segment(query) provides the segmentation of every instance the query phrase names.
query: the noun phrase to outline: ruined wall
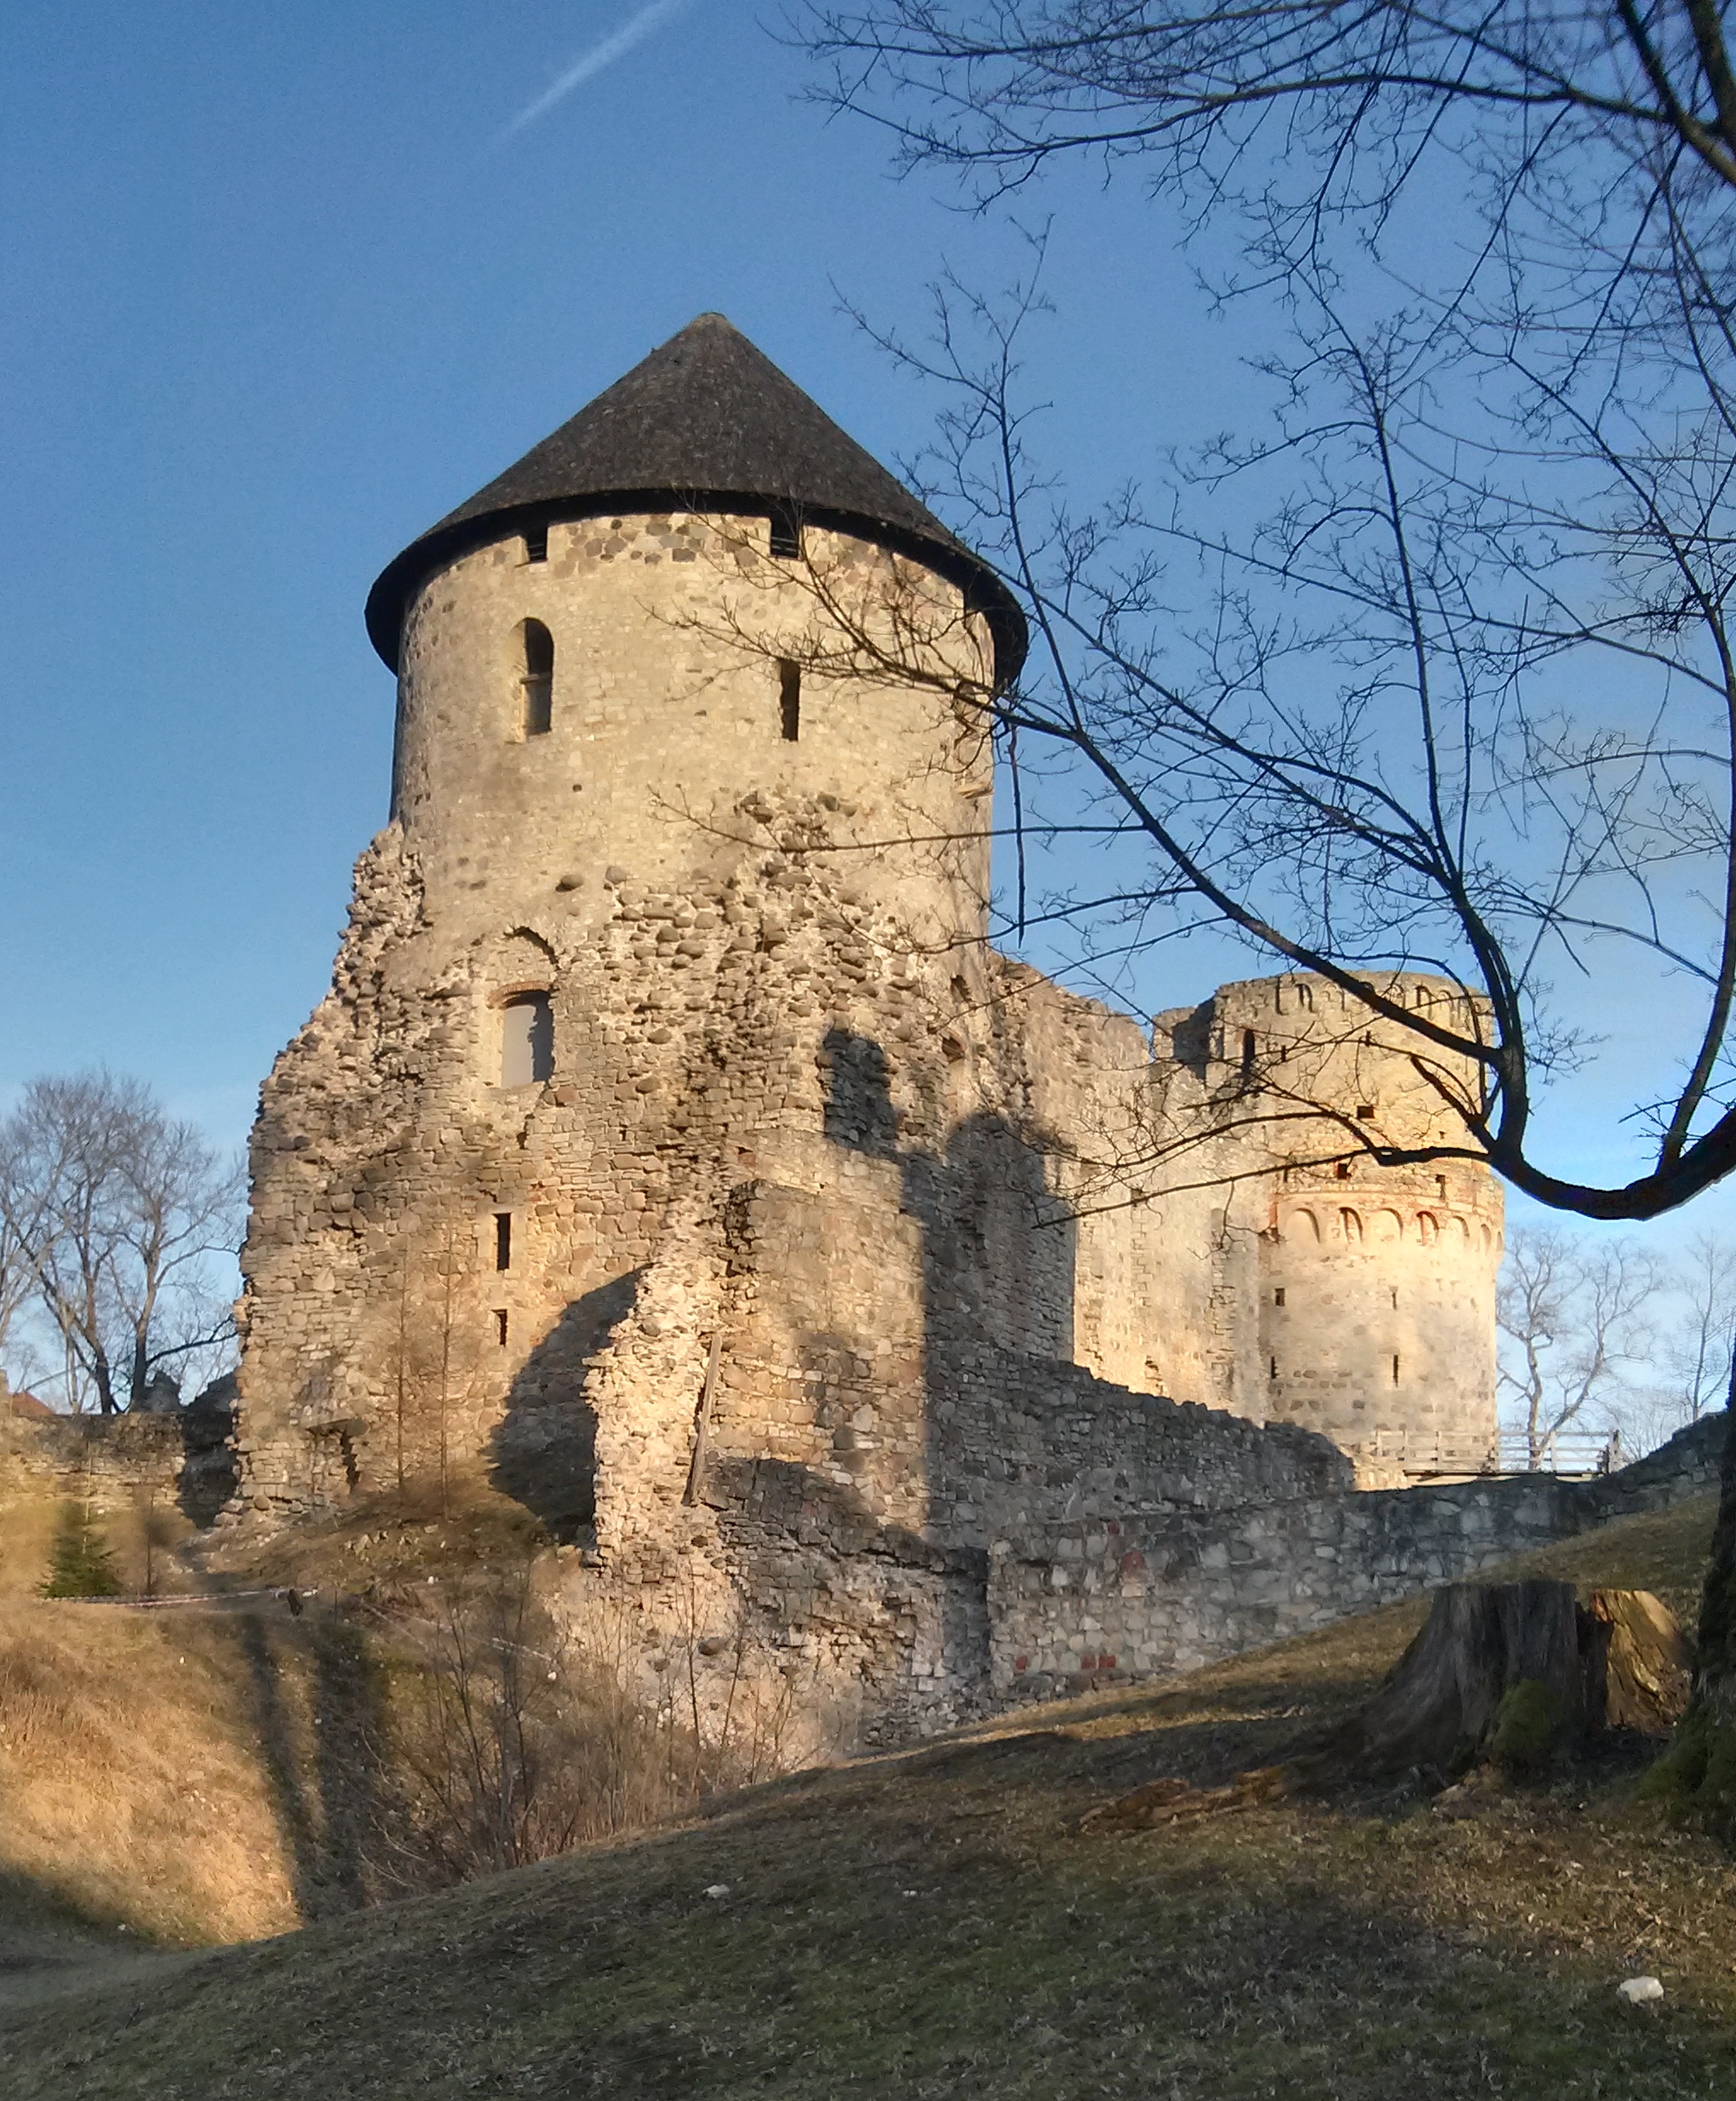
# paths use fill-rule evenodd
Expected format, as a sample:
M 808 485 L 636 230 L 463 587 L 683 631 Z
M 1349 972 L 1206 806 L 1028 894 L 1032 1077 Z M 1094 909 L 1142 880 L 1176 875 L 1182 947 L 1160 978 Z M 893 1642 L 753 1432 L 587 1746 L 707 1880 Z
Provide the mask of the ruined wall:
M 987 638 L 950 585 L 840 536 L 811 535 L 810 566 L 772 561 L 764 520 L 675 515 L 553 525 L 543 562 L 512 538 L 463 555 L 424 585 L 406 621 L 392 823 L 364 856 L 331 991 L 272 1072 L 254 1139 L 240 1442 L 244 1511 L 266 1522 L 455 1472 L 480 1473 L 569 1544 L 568 1609 L 625 1620 L 650 1674 L 700 1652 L 704 1700 L 728 1697 L 745 1650 L 809 1698 L 856 1702 L 863 1734 L 904 1734 L 979 1708 L 989 1689 L 989 1550 L 998 1537 L 1091 1515 L 1305 1501 L 1349 1488 L 1348 1463 L 1314 1429 L 1361 1419 L 1385 1333 L 1269 1378 L 1263 1292 L 1280 1228 L 1270 1191 L 1291 1156 L 1248 1128 L 1249 1074 L 1179 1028 L 1156 1063 L 1139 1027 L 990 952 L 984 939 L 991 755 L 969 697 L 987 674 Z M 826 620 L 852 591 L 857 638 L 889 609 L 931 654 L 931 679 L 891 680 Z M 505 1062 L 522 1002 L 545 1002 L 546 1072 Z M 1199 1126 L 1188 1174 L 1163 1179 L 1165 1134 Z M 553 638 L 553 679 L 527 669 L 526 619 Z M 781 652 L 804 667 L 794 738 Z M 1359 1324 L 1315 1290 L 1337 1347 Z M 1253 1420 L 1156 1399 L 1160 1388 Z
M 0 1495 L 115 1501 L 176 1508 L 194 1525 L 208 1525 L 235 1492 L 232 1383 L 226 1376 L 194 1401 L 169 1413 L 42 1416 L 14 1413 L 0 1391 Z
M 1681 1433 L 1660 1451 L 1606 1479 L 1578 1482 L 1538 1475 L 1281 1501 L 1226 1512 L 1184 1510 L 1069 1520 L 998 1541 L 991 1553 L 988 1597 L 994 1690 L 1001 1700 L 1042 1699 L 1089 1685 L 1184 1669 L 1418 1593 L 1610 1520 L 1715 1491 L 1726 1426 L 1721 1414 Z

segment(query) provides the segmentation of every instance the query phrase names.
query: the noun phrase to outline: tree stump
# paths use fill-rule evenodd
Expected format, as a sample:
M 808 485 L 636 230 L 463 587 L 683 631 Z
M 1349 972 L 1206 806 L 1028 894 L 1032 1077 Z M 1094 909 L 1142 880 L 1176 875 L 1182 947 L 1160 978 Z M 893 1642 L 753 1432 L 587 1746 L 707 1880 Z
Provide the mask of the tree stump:
M 1491 1759 L 1518 1771 L 1541 1770 L 1558 1754 L 1583 1748 L 1612 1730 L 1667 1736 L 1687 1708 L 1693 1660 L 1687 1638 L 1670 1611 L 1649 1592 L 1600 1589 L 1581 1607 L 1571 1582 L 1530 1581 L 1498 1585 L 1454 1584 L 1436 1591 L 1428 1620 L 1370 1702 L 1321 1741 L 1286 1762 L 1241 1773 L 1223 1786 L 1201 1790 L 1178 1778 L 1159 1778 L 1086 1814 L 1081 1829 L 1135 1829 L 1258 1805 L 1283 1795 L 1344 1782 L 1416 1771 L 1451 1782 L 1480 1759 Z
M 1452 1776 L 1486 1756 L 1520 1770 L 1538 1768 L 1557 1752 L 1584 1744 L 1613 1728 L 1666 1735 L 1686 1708 L 1692 1665 L 1687 1641 L 1673 1616 L 1651 1593 L 1601 1589 L 1581 1608 L 1571 1583 L 1532 1581 L 1501 1585 L 1454 1584 L 1436 1592 L 1429 1619 L 1373 1699 L 1338 1730 L 1310 1764 L 1370 1775 L 1417 1769 Z

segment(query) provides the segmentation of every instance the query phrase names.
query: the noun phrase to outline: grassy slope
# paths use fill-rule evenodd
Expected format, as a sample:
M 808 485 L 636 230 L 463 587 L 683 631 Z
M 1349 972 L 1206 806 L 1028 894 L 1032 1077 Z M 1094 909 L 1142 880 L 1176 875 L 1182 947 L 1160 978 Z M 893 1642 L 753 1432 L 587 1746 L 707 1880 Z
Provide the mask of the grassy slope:
M 16 1493 L 0 1506 L 0 1972 L 50 1934 L 46 1920 L 82 1920 L 102 1933 L 174 1944 L 247 1940 L 351 1908 L 373 1891 L 356 1840 L 384 1776 L 378 1771 L 393 1676 L 415 1657 L 370 1622 L 366 1633 L 314 1608 L 298 1620 L 268 1596 L 216 1610 L 170 1607 L 148 1611 L 43 1600 L 37 1595 L 60 1502 Z M 444 1521 L 394 1506 L 384 1518 L 370 1506 L 345 1526 L 313 1527 L 271 1542 L 209 1581 L 166 1554 L 156 1558 L 158 1591 L 298 1584 L 316 1593 L 420 1583 L 430 1570 L 452 1574 L 522 1545 L 524 1524 L 489 1498 Z M 126 1579 L 138 1586 L 144 1562 L 135 1511 L 117 1501 L 100 1519 Z
M 1262 1759 L 1366 1689 L 1420 1618 L 1412 1604 L 1217 1667 L 1160 1691 L 1105 1693 L 984 1728 L 921 1752 L 790 1779 L 723 1804 L 708 1819 L 260 1944 L 89 1972 L 26 1972 L 0 2016 L 8 2101 L 264 2101 L 264 2096 L 541 2095 L 994 2096 L 1010 2101 L 1071 2101 L 1070 2097 L 1442 2096 L 1727 2097 L 1736 2089 L 1736 1872 L 1710 1846 L 1630 1809 L 1620 1771 L 1550 1791 L 1493 1795 L 1475 1817 L 1450 1821 L 1412 1804 L 1291 1804 L 1134 1836 L 1079 1834 L 1081 1811 L 1162 1771 L 1205 1779 Z M 1641 1582 L 1689 1602 L 1710 1522 L 1710 1504 L 1619 1525 L 1538 1560 L 1587 1581 Z M 1641 1969 L 1665 1980 L 1662 2009 L 1626 2010 L 1613 1987 Z

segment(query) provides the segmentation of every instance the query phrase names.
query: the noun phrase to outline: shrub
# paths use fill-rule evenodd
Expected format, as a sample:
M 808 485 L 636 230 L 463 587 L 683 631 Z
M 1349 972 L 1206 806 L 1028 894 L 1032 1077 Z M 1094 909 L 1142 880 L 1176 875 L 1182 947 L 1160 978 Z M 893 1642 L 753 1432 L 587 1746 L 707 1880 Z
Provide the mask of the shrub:
M 100 1530 L 93 1524 L 88 1505 L 79 1502 L 65 1505 L 51 1551 L 49 1574 L 38 1589 L 43 1598 L 110 1597 L 120 1594 L 122 1587 L 112 1553 Z

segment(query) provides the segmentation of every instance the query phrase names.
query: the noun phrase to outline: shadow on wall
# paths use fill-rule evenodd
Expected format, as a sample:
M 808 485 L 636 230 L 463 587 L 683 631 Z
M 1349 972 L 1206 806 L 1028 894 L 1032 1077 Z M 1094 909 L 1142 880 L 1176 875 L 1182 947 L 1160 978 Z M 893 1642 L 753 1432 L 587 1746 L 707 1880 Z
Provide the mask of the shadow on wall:
M 207 1529 L 238 1490 L 238 1472 L 233 1437 L 238 1386 L 236 1374 L 231 1371 L 207 1386 L 178 1415 L 182 1443 L 182 1460 L 175 1498 L 183 1514 L 198 1529 Z
M 568 1305 L 555 1327 L 531 1353 L 513 1382 L 503 1418 L 490 1437 L 490 1484 L 530 1512 L 558 1543 L 588 1542 L 595 1513 L 596 1415 L 582 1397 L 586 1364 L 606 1343 L 635 1305 L 642 1272 L 633 1271 L 595 1289 Z
M 920 1222 L 921 1238 L 923 1444 L 929 1505 L 948 1507 L 966 1485 L 950 1477 L 957 1446 L 941 1437 L 937 1409 L 994 1375 L 997 1353 L 1070 1363 L 1074 1350 L 1078 1225 L 1069 1206 L 1047 1186 L 1046 1147 L 999 1115 L 972 1115 L 953 1129 L 942 1154 L 900 1148 L 886 1056 L 879 1042 L 834 1028 L 823 1040 L 824 1134 L 844 1149 L 900 1162 L 902 1211 Z M 860 1494 L 842 1495 L 802 1468 L 780 1468 L 792 1477 L 767 1503 L 767 1462 L 760 1462 L 744 1503 L 759 1525 L 773 1522 L 797 1539 L 831 1526 L 837 1552 L 885 1555 L 897 1566 L 925 1568 L 939 1589 L 939 1672 L 949 1685 L 988 1685 L 987 1554 L 933 1542 L 876 1518 Z M 840 1419 L 834 1439 L 839 1462 L 847 1472 L 867 1472 L 851 1441 L 846 1394 L 870 1369 L 850 1338 L 830 1334 L 802 1339 L 804 1368 L 822 1374 L 812 1391 L 816 1409 Z M 905 1654 L 897 1667 L 907 1673 L 914 1659 Z

